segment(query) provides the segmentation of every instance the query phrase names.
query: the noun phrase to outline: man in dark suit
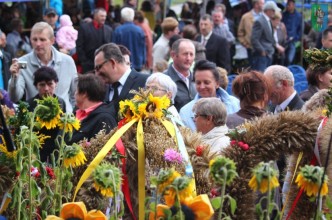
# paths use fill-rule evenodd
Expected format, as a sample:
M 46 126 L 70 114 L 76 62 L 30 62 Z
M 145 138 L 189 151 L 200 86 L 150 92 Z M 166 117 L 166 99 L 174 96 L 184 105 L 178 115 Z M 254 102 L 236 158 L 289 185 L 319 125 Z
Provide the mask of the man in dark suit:
M 274 37 L 273 31 L 273 27 L 271 23 L 271 19 L 274 18 L 275 12 L 281 10 L 277 6 L 275 2 L 269 1 L 264 4 L 263 9 L 263 14 L 255 21 L 253 26 L 251 38 L 252 50 L 253 50 L 252 57 L 252 69 L 263 72 L 268 66 L 272 64 L 272 58 L 275 51 L 274 47 L 276 43 Z
M 272 65 L 265 70 L 264 74 L 267 78 L 271 85 L 271 92 L 270 101 L 275 106 L 271 108 L 272 112 L 277 113 L 288 110 L 292 111 L 293 110 L 297 110 L 301 109 L 304 103 L 303 101 L 299 96 L 294 88 L 294 77 L 291 71 L 287 68 L 283 66 L 279 65 Z
M 95 73 L 103 79 L 105 83 L 110 85 L 109 91 L 107 97 L 107 101 L 111 101 L 114 105 L 115 111 L 117 113 L 119 109 L 119 103 L 120 101 L 133 98 L 134 94 L 128 92 L 131 90 L 137 90 L 145 87 L 145 83 L 148 76 L 147 74 L 143 74 L 131 69 L 127 64 L 122 54 L 120 49 L 117 45 L 113 43 L 102 45 L 102 46 L 96 50 L 95 55 Z
M 272 102 L 273 106 L 270 111 L 276 114 L 283 111 L 290 111 L 297 110 L 301 109 L 304 104 L 303 100 L 299 96 L 294 88 L 294 77 L 291 71 L 286 67 L 279 65 L 272 65 L 267 68 L 264 73 L 271 86 L 271 90 L 270 101 Z M 283 154 L 277 162 L 280 174 L 279 179 L 281 186 L 283 185 L 284 171 L 286 164 L 285 156 Z
M 214 63 L 219 67 L 226 69 L 229 73 L 231 69 L 231 63 L 230 50 L 226 39 L 212 32 L 213 28 L 213 21 L 210 15 L 206 14 L 207 15 L 202 16 L 199 23 L 200 33 L 200 34 L 196 40 L 200 42 L 205 46 L 206 50 L 206 59 Z
M 176 96 L 174 100 L 174 105 L 178 111 L 186 104 L 192 100 L 196 96 L 196 91 L 192 72 L 191 74 L 190 68 L 195 58 L 195 47 L 192 41 L 188 39 L 179 39 L 173 43 L 172 48 L 170 54 L 173 61 L 169 66 L 169 68 L 164 73 L 169 76 L 175 82 L 177 86 L 177 92 Z
M 82 66 L 82 73 L 85 73 L 94 69 L 94 53 L 97 48 L 104 44 L 111 42 L 112 36 L 112 28 L 105 24 L 106 17 L 106 13 L 105 9 L 101 8 L 94 9 L 94 17 L 92 22 L 82 24 L 78 32 L 78 37 L 76 43 L 76 48 L 79 61 Z

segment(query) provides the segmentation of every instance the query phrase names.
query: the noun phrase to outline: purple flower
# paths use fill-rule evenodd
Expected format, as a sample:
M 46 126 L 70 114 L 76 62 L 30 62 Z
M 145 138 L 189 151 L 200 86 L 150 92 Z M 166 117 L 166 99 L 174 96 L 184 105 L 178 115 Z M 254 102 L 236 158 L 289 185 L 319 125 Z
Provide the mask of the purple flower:
M 183 161 L 181 154 L 175 150 L 171 148 L 166 150 L 165 149 L 164 156 L 165 160 L 168 162 L 169 162 L 180 163 L 178 164 L 182 163 L 182 159 Z

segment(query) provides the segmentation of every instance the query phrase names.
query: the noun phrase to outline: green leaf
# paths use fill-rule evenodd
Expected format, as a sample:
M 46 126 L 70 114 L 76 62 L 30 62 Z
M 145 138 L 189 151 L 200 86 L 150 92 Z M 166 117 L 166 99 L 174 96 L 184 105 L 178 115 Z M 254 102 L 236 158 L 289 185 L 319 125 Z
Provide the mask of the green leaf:
M 255 207 L 256 212 L 257 216 L 261 216 L 262 214 L 262 210 L 261 205 L 259 202 Z
M 154 176 L 150 178 L 150 184 L 151 182 L 150 187 L 152 187 L 156 188 L 158 183 L 157 182 L 157 178 L 158 177 Z
M 149 209 L 154 212 L 157 210 L 155 210 L 156 206 L 156 203 L 155 202 L 151 202 L 149 205 Z
M 228 198 L 230 202 L 231 213 L 233 216 L 237 207 L 237 205 L 236 200 L 229 196 L 228 197 Z
M 331 209 L 332 211 L 332 201 L 330 197 L 328 196 L 326 196 L 326 205 L 330 211 Z
M 32 197 L 36 198 L 39 197 L 40 193 L 41 193 L 41 189 L 39 188 L 36 181 L 32 178 L 31 180 L 32 184 L 32 193 L 31 191 Z
M 211 204 L 214 210 L 218 210 L 221 206 L 221 198 L 220 197 L 216 197 L 212 199 L 211 200 Z

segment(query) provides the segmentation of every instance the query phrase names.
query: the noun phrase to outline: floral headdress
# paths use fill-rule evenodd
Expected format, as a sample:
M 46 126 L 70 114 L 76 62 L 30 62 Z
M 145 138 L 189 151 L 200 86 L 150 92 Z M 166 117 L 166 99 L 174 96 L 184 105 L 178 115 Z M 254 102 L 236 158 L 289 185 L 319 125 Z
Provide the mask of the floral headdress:
M 304 58 L 311 68 L 314 69 L 321 67 L 328 67 L 332 68 L 332 49 L 320 49 L 314 48 L 312 49 L 308 49 L 304 51 Z

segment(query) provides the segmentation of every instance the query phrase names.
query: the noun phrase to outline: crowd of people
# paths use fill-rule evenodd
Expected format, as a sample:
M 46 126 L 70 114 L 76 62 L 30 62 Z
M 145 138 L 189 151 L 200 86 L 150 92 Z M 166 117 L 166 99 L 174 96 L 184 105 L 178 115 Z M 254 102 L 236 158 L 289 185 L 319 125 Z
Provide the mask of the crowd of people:
M 154 32 L 158 18 L 136 9 L 131 0 L 120 12 L 121 22 L 110 26 L 106 24 L 107 12 L 106 8 L 94 8 L 91 18 L 84 19 L 77 31 L 73 26 L 70 15 L 59 15 L 55 9 L 49 8 L 44 11 L 44 20 L 34 24 L 29 38 L 22 31 L 23 21 L 18 18 L 11 20 L 12 30 L 6 37 L 6 33 L 0 32 L 1 61 L 0 100 L 8 102 L 7 90 L 11 102 L 27 101 L 32 111 L 36 105 L 36 100 L 48 96 L 58 96 L 63 111 L 75 113 L 81 124 L 81 129 L 73 134 L 72 141 L 77 142 L 85 138 L 90 139 L 102 129 L 109 131 L 117 126 L 120 100 L 131 99 L 134 95 L 128 91 L 145 88 L 156 96 L 167 96 L 172 104 L 168 110 L 178 123 L 202 134 L 205 142 L 210 145 L 212 154 L 219 152 L 231 142 L 226 135 L 227 131 L 241 125 L 246 121 L 269 114 L 277 114 L 282 111 L 300 110 L 305 102 L 320 90 L 331 87 L 332 71 L 330 66 L 307 69 L 308 89 L 299 95 L 294 88 L 295 82 L 293 74 L 286 66 L 294 63 L 296 46 L 301 39 L 302 29 L 302 16 L 295 8 L 295 0 L 288 0 L 284 12 L 274 1 L 252 0 L 252 9 L 244 14 L 235 27 L 234 21 L 226 17 L 226 7 L 219 2 L 207 13 L 202 13 L 197 22 L 184 23 L 191 13 L 181 13 L 183 20 L 178 20 L 170 15 L 160 22 L 161 33 L 159 37 Z M 250 69 L 236 77 L 232 85 L 233 96 L 227 92 L 227 75 L 237 69 L 233 58 L 241 47 Z M 321 34 L 321 49 L 332 49 L 332 14 L 329 14 L 329 26 Z M 286 164 L 283 157 L 278 162 L 279 169 L 283 170 Z M 50 152 L 41 152 L 43 161 L 47 161 Z

